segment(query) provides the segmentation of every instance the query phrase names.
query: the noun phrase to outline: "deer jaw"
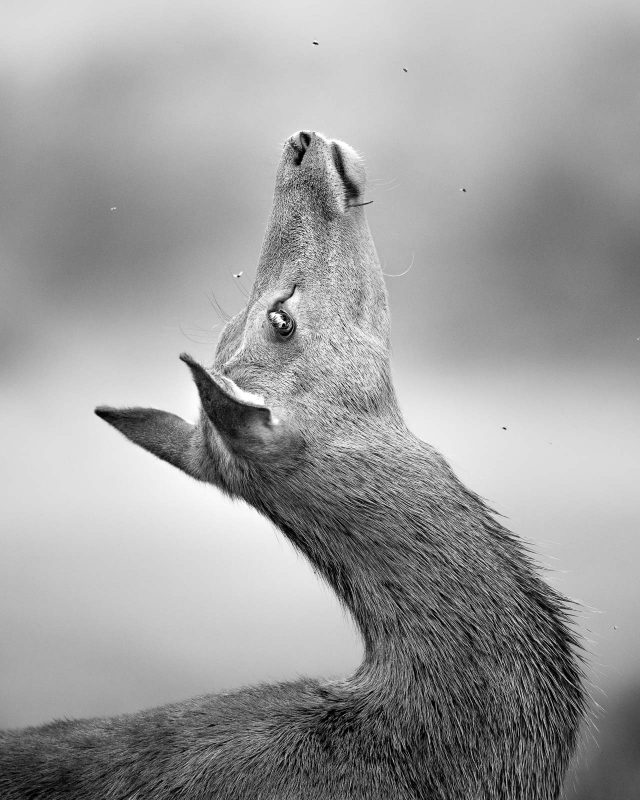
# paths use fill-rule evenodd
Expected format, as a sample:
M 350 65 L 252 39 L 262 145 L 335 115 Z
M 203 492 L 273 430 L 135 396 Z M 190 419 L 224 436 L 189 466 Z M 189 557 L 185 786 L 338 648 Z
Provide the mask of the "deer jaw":
M 365 189 L 365 172 L 360 157 L 349 146 L 314 133 L 299 132 L 285 143 L 276 179 L 273 205 L 249 302 L 223 329 L 212 369 L 208 372 L 187 355 L 180 356 L 191 370 L 199 392 L 203 413 L 196 427 L 168 413 L 149 409 L 96 408 L 96 413 L 142 447 L 199 479 L 214 483 L 233 494 L 244 494 L 246 472 L 255 467 L 287 473 L 303 459 L 306 450 L 363 424 L 363 417 L 397 418 L 399 414 L 391 383 L 389 360 L 389 316 L 384 280 L 360 199 Z M 286 337 L 273 325 L 273 314 L 294 322 L 295 331 Z

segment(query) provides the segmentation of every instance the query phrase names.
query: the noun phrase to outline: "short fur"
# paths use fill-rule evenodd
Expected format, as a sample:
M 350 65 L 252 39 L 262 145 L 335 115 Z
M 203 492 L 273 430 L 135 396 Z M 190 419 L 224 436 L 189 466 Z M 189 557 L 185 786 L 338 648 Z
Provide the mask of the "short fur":
M 550 800 L 557 798 L 585 705 L 579 658 L 565 600 L 543 582 L 521 542 L 498 523 L 479 498 L 460 484 L 442 457 L 406 430 L 390 378 L 388 305 L 382 276 L 361 203 L 365 177 L 360 158 L 347 146 L 304 131 L 286 142 L 277 176 L 274 203 L 250 301 L 223 331 L 211 372 L 187 357 L 204 408 L 196 426 L 156 409 L 97 409 L 97 413 L 136 443 L 193 476 L 247 501 L 274 522 L 330 585 L 356 621 L 365 645 L 365 659 L 352 677 L 341 681 L 305 680 L 202 697 L 123 717 L 60 722 L 0 735 L 0 794 L 1 798 L 199 800 L 436 800 Z M 286 310 L 298 325 L 291 339 L 279 339 L 266 314 L 275 306 Z

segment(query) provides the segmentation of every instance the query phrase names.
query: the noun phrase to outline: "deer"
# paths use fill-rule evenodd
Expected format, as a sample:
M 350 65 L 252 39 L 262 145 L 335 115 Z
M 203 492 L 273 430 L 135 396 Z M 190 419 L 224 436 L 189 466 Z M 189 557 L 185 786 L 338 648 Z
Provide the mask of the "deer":
M 312 131 L 300 131 L 286 140 L 277 172 L 273 204 L 248 303 L 222 330 L 211 369 L 182 353 L 199 395 L 200 417 L 193 424 L 169 412 L 152 408 L 96 407 L 96 414 L 137 445 L 189 475 L 251 505 L 279 529 L 335 593 L 354 620 L 363 643 L 363 662 L 348 679 L 304 679 L 204 696 L 114 718 L 59 721 L 0 734 L 0 795 L 3 799 L 138 800 L 551 800 L 559 795 L 585 712 L 584 656 L 571 602 L 545 582 L 527 544 L 502 526 L 485 502 L 461 483 L 441 455 L 410 432 L 401 413 L 391 377 L 389 307 L 383 276 L 365 214 L 363 160 L 350 146 Z

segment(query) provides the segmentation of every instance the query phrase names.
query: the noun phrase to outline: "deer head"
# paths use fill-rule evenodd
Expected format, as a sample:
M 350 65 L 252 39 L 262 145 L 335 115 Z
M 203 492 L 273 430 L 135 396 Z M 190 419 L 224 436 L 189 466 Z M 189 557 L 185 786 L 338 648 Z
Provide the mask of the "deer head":
M 361 201 L 365 186 L 365 174 L 361 159 L 350 146 L 315 133 L 299 132 L 286 141 L 277 174 L 274 203 L 248 305 L 227 324 L 220 338 L 212 370 L 206 370 L 185 353 L 181 357 L 191 370 L 201 399 L 202 415 L 195 427 L 174 415 L 154 409 L 114 409 L 100 406 L 95 412 L 137 444 L 197 478 L 217 484 L 231 493 L 245 494 L 247 472 L 253 470 L 277 474 L 299 465 L 330 438 L 348 434 L 348 430 L 398 413 L 390 377 L 388 308 L 383 278 Z

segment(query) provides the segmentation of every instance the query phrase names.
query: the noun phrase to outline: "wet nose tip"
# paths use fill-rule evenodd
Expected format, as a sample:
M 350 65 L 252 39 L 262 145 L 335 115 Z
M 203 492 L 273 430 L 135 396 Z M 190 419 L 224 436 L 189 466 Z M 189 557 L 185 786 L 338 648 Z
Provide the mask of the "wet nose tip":
M 311 142 L 312 132 L 306 131 L 300 131 L 292 136 L 289 141 L 291 146 L 296 153 L 296 165 L 300 165 Z

